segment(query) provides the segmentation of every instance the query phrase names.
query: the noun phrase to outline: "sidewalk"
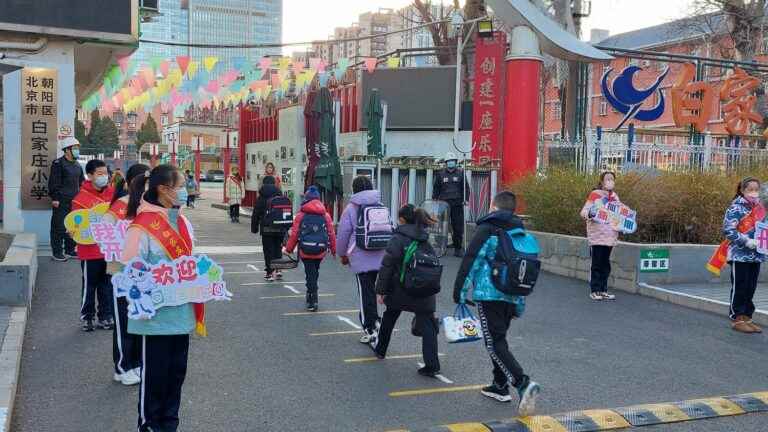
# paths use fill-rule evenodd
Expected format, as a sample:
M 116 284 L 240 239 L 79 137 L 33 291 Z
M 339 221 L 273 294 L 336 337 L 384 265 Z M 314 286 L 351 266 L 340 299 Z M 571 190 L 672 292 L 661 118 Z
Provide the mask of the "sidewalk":
M 677 284 L 660 286 L 638 283 L 639 294 L 648 296 L 680 305 L 700 310 L 716 313 L 724 316 L 728 316 L 730 305 L 730 284 Z M 758 286 L 754 298 L 754 302 L 757 309 L 753 317 L 754 321 L 763 326 L 768 326 L 768 285 L 762 284 Z
M 10 421 L 14 403 L 19 375 L 23 340 L 27 317 L 27 310 L 23 307 L 14 307 L 0 306 L 0 334 L 2 342 L 0 350 L 0 432 L 10 431 Z

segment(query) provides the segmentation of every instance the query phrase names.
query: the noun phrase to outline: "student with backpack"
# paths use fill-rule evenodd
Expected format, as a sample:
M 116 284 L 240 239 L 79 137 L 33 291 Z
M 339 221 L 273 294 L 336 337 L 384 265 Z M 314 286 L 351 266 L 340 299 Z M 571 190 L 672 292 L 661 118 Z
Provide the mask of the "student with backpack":
M 438 375 L 440 371 L 437 336 L 438 328 L 434 315 L 436 308 L 436 295 L 440 290 L 440 280 L 442 269 L 434 250 L 428 241 L 427 227 L 435 222 L 425 210 L 416 208 L 411 203 L 402 207 L 398 213 L 398 226 L 386 249 L 376 284 L 377 301 L 386 305 L 378 335 L 370 345 L 378 359 L 385 359 L 392 332 L 401 312 L 406 311 L 415 313 L 415 328 L 422 337 L 422 353 L 425 366 L 418 370 L 419 375 L 431 377 Z
M 481 390 L 481 394 L 501 402 L 511 402 L 510 385 L 516 389 L 520 399 L 518 408 L 520 416 L 534 413 L 536 400 L 540 390 L 539 385 L 528 377 L 509 349 L 506 337 L 512 319 L 521 317 L 525 307 L 524 295 L 530 294 L 537 276 L 540 264 L 537 258 L 538 246 L 534 238 L 525 232 L 521 219 L 515 215 L 516 197 L 512 192 L 502 191 L 494 197 L 490 213 L 477 221 L 477 229 L 460 266 L 454 285 L 453 299 L 456 304 L 476 304 L 485 345 L 493 364 L 493 383 Z M 468 292 L 472 286 L 472 300 L 468 300 Z
M 333 222 L 320 199 L 320 195 L 316 186 L 310 186 L 305 193 L 303 202 L 290 230 L 289 238 L 284 249 L 285 253 L 291 253 L 298 244 L 299 256 L 305 269 L 306 287 L 306 309 L 313 312 L 318 311 L 318 288 L 319 268 L 323 259 L 329 251 L 335 258 L 336 254 L 336 239 Z
M 360 302 L 359 320 L 363 328 L 360 342 L 366 344 L 374 339 L 377 327 L 380 323 L 376 301 L 375 285 L 386 247 L 394 234 L 389 209 L 381 203 L 380 192 L 374 189 L 370 178 L 366 176 L 357 176 L 352 183 L 353 194 L 340 219 L 338 239 L 341 264 L 350 266 L 355 274 Z
M 261 235 L 265 265 L 265 280 L 270 282 L 283 277 L 279 270 L 272 270 L 271 261 L 281 258 L 281 251 L 282 243 L 286 233 L 293 221 L 292 204 L 289 198 L 283 195 L 281 190 L 276 184 L 275 178 L 267 175 L 263 180 L 263 184 L 259 191 L 251 220 L 251 230 L 254 234 L 261 231 Z

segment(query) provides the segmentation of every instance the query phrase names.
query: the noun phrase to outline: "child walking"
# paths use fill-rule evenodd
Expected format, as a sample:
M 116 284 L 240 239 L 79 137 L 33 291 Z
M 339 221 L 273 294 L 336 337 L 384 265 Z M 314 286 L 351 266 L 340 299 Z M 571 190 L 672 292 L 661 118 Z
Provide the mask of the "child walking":
M 355 274 L 360 302 L 359 320 L 363 328 L 360 343 L 366 344 L 371 342 L 375 336 L 377 326 L 380 322 L 376 301 L 375 286 L 385 251 L 384 249 L 368 250 L 358 247 L 355 233 L 359 218 L 365 208 L 371 206 L 381 206 L 380 191 L 374 189 L 370 178 L 366 176 L 357 176 L 352 183 L 353 194 L 347 206 L 341 216 L 338 239 L 341 263 L 345 265 L 349 265 Z
M 440 371 L 437 335 L 438 329 L 434 314 L 436 310 L 436 295 L 420 298 L 412 297 L 405 292 L 401 279 L 403 260 L 409 245 L 416 241 L 419 248 L 434 256 L 434 251 L 428 240 L 427 227 L 436 222 L 423 209 L 416 209 L 411 203 L 402 207 L 398 213 L 398 225 L 389 243 L 383 258 L 376 285 L 376 292 L 378 296 L 378 302 L 386 305 L 378 335 L 370 345 L 378 358 L 384 359 L 396 322 L 403 311 L 415 313 L 415 327 L 422 336 L 422 353 L 425 366 L 417 370 L 420 375 L 435 377 Z
M 314 186 L 310 186 L 305 193 L 303 202 L 299 212 L 293 222 L 288 240 L 284 249 L 286 253 L 291 253 L 298 244 L 299 255 L 305 269 L 306 287 L 306 309 L 313 312 L 318 311 L 318 288 L 319 266 L 329 250 L 335 258 L 336 254 L 336 239 L 333 222 L 320 199 L 319 190 Z
M 490 262 L 494 260 L 501 233 L 508 235 L 514 230 L 524 230 L 522 220 L 514 213 L 516 208 L 516 197 L 512 192 L 502 191 L 494 197 L 490 213 L 477 221 L 477 229 L 463 259 L 454 284 L 453 298 L 455 303 L 476 304 L 486 348 L 491 358 L 493 366 L 493 382 L 481 390 L 481 394 L 501 402 L 511 402 L 510 386 L 515 388 L 519 397 L 519 415 L 531 415 L 535 410 L 536 400 L 541 388 L 536 382 L 532 381 L 510 351 L 506 338 L 512 320 L 521 317 L 525 308 L 525 298 L 502 293 L 495 287 L 491 277 Z M 468 291 L 472 286 L 472 300 L 468 300 Z
M 258 196 L 251 221 L 251 231 L 254 233 L 261 231 L 261 235 L 265 265 L 265 280 L 269 282 L 282 278 L 282 274 L 278 271 L 273 270 L 271 266 L 271 262 L 280 258 L 283 239 L 287 228 L 275 225 L 266 219 L 269 205 L 273 198 L 282 196 L 282 192 L 276 184 L 275 178 L 271 176 L 267 176 L 263 178 L 263 184 L 258 192 Z
M 736 194 L 725 214 L 723 225 L 723 232 L 729 244 L 727 255 L 727 260 L 731 267 L 731 291 L 729 316 L 732 322 L 733 330 L 743 333 L 761 333 L 762 329 L 751 320 L 755 309 L 753 299 L 756 289 L 760 272 L 761 264 L 767 257 L 757 251 L 757 242 L 755 238 L 755 223 L 765 219 L 765 210 L 760 201 L 760 183 L 756 178 L 748 177 L 737 184 Z
M 611 270 L 610 258 L 613 247 L 618 243 L 618 233 L 610 225 L 598 223 L 593 219 L 596 215 L 595 202 L 601 199 L 604 204 L 610 202 L 620 202 L 618 195 L 614 190 L 616 174 L 612 172 L 603 172 L 600 176 L 597 188 L 590 193 L 580 213 L 586 221 L 587 236 L 590 247 L 590 254 L 592 258 L 590 284 L 590 299 L 595 301 L 610 300 L 615 300 L 615 295 L 608 293 L 608 281 Z

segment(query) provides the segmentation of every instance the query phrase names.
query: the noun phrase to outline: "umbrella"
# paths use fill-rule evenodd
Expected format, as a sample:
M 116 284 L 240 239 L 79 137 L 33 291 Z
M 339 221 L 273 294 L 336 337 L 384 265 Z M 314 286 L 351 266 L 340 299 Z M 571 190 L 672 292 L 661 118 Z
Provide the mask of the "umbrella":
M 315 171 L 314 183 L 323 189 L 327 200 L 327 205 L 334 201 L 337 196 L 341 196 L 343 193 L 341 170 L 336 143 L 335 118 L 333 100 L 327 87 L 322 87 L 313 107 L 313 113 L 319 117 L 319 133 L 318 138 L 320 158 Z
M 381 102 L 379 93 L 377 89 L 372 89 L 365 112 L 368 132 L 367 151 L 368 155 L 375 155 L 379 157 L 382 155 L 382 144 L 381 140 L 382 136 L 382 130 L 383 108 Z

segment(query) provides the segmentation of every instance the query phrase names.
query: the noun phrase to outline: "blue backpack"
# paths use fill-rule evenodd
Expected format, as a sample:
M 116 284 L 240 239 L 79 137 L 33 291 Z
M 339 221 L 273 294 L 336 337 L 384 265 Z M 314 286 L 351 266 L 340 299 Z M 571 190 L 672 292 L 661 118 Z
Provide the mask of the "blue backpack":
M 300 226 L 299 234 L 298 238 L 299 248 L 305 255 L 319 255 L 325 253 L 328 248 L 329 242 L 329 236 L 324 215 L 310 214 L 304 214 Z
M 499 239 L 494 259 L 489 262 L 491 271 L 491 279 L 495 288 L 505 294 L 516 296 L 527 296 L 532 293 L 540 272 L 541 263 L 538 258 L 539 248 L 536 239 L 520 227 L 507 231 L 498 228 L 494 233 Z

